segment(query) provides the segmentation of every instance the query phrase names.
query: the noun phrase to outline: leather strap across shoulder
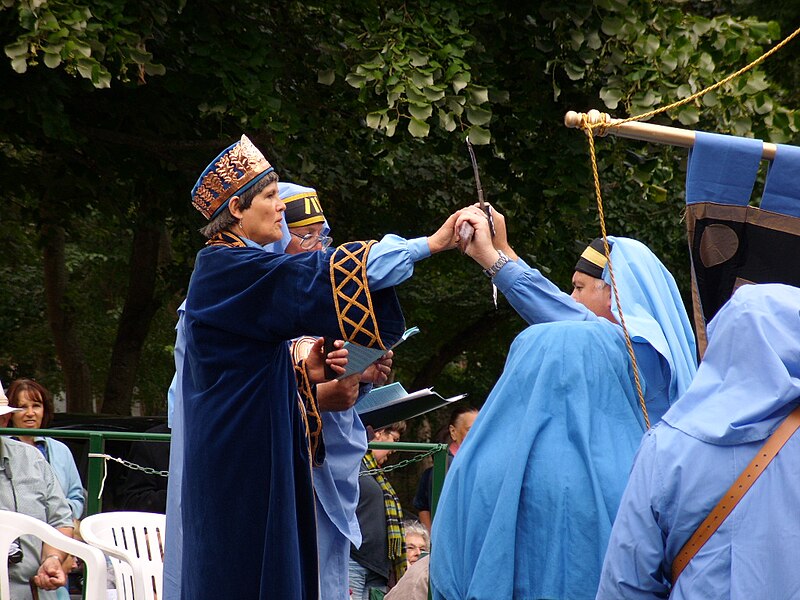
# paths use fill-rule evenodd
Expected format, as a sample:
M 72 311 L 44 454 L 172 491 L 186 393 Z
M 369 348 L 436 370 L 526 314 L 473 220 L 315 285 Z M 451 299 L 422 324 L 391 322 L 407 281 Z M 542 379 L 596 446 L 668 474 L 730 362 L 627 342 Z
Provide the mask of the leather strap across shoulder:
M 707 517 L 698 527 L 675 558 L 672 565 L 672 585 L 674 585 L 681 573 L 695 555 L 715 532 L 785 444 L 800 426 L 800 405 L 783 422 L 768 439 L 747 467 L 740 475 Z

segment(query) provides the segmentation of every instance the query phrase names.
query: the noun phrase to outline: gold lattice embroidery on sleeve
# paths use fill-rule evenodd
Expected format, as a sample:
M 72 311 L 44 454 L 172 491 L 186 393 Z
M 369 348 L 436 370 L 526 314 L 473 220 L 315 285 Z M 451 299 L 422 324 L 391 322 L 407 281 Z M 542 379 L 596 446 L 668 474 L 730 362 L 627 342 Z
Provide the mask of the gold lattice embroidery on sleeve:
M 334 300 L 340 329 L 343 339 L 368 347 L 386 348 L 381 338 L 367 281 L 366 264 L 369 249 L 375 242 L 353 242 L 338 247 L 330 258 L 330 273 Z
M 294 365 L 298 389 L 298 401 L 301 414 L 306 428 L 309 452 L 313 466 L 321 466 L 325 458 L 325 450 L 322 431 L 322 420 L 314 390 L 309 380 L 305 365 L 305 359 Z

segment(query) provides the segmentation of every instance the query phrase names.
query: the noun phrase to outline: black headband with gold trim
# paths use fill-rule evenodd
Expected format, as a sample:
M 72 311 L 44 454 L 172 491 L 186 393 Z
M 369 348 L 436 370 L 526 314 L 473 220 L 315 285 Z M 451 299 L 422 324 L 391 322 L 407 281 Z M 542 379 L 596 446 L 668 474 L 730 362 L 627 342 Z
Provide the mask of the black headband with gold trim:
M 607 259 L 605 255 L 603 240 L 602 238 L 596 238 L 588 245 L 581 255 L 576 265 L 574 270 L 598 279 L 602 278 L 603 271 L 607 263 Z M 613 245 L 609 242 L 609 251 Z

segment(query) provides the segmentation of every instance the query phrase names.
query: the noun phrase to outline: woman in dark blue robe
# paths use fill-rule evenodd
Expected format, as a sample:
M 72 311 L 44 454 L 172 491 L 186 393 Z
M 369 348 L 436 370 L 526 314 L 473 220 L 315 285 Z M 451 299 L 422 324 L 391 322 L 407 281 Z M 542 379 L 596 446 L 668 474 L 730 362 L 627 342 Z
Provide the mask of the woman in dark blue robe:
M 182 382 L 184 429 L 184 456 L 181 499 L 183 532 L 182 580 L 181 599 L 265 598 L 318 599 L 317 545 L 311 467 L 323 457 L 324 447 L 313 384 L 323 379 L 320 349 L 303 364 L 293 367 L 286 341 L 305 334 L 353 341 L 361 345 L 388 349 L 404 332 L 404 321 L 393 288 L 371 289 L 368 278 L 370 251 L 382 243 L 353 242 L 328 251 L 285 256 L 264 252 L 262 245 L 280 239 L 284 206 L 277 195 L 277 176 L 262 154 L 245 137 L 225 150 L 204 170 L 193 191 L 193 204 L 211 221 L 203 232 L 210 240 L 197 257 L 186 301 L 184 323 L 186 342 Z M 454 246 L 454 216 L 426 241 L 416 241 L 425 251 L 415 254 L 415 260 Z

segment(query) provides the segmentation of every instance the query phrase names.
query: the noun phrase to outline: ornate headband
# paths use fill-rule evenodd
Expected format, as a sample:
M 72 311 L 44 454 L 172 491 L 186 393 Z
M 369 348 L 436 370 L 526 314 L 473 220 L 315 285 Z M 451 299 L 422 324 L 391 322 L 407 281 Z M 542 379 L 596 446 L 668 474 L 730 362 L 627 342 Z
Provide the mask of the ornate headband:
M 232 196 L 242 193 L 251 187 L 267 174 L 274 172 L 273 168 L 265 157 L 246 136 L 242 135 L 241 139 L 227 148 L 210 163 L 199 177 L 192 191 L 192 205 L 210 221 L 225 207 Z

